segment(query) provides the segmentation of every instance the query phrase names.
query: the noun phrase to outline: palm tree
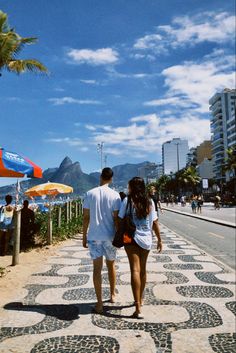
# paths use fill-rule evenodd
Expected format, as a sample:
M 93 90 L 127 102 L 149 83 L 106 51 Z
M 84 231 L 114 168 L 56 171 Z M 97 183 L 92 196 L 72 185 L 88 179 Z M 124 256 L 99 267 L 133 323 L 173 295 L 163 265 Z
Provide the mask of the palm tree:
M 236 176 L 236 145 L 227 150 L 227 156 L 226 163 L 224 167 L 225 171 L 232 171 L 234 176 Z
M 22 73 L 26 71 L 35 72 L 42 72 L 47 73 L 48 71 L 46 67 L 40 62 L 34 59 L 17 59 L 17 56 L 26 45 L 34 44 L 37 40 L 37 38 L 30 37 L 24 38 L 15 32 L 15 30 L 10 28 L 8 24 L 8 18 L 6 14 L 0 11 L 0 76 L 2 70 L 5 69 L 11 72 L 14 72 L 18 74 Z
M 184 188 L 188 187 L 193 191 L 197 185 L 198 184 L 199 184 L 201 179 L 198 175 L 195 167 L 194 166 L 190 166 L 184 169 L 183 169 L 176 173 L 176 178 L 179 184 L 180 185 Z

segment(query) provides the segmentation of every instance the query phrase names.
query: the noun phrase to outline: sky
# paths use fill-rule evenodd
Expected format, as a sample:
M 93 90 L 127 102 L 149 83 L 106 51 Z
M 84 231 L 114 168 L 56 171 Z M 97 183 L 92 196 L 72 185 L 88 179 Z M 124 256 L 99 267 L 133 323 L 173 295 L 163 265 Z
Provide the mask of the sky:
M 161 161 L 161 147 L 164 142 L 176 137 L 187 139 L 190 147 L 196 146 L 206 139 L 210 139 L 210 117 L 208 99 L 217 92 L 225 88 L 234 88 L 235 18 L 234 0 L 85 0 L 10 0 L 0 0 L 0 9 L 8 14 L 10 25 L 22 36 L 36 36 L 38 40 L 37 44 L 26 46 L 18 58 L 36 58 L 46 65 L 50 72 L 49 76 L 26 73 L 18 76 L 5 70 L 0 78 L 0 146 L 23 155 L 29 158 L 44 169 L 58 166 L 65 156 L 69 156 L 73 162 L 79 161 L 84 172 L 91 172 L 100 169 L 100 161 L 97 144 L 103 142 L 108 166 L 126 163 L 137 163 L 147 160 L 157 163 Z M 0 185 L 13 182 L 2 178 Z

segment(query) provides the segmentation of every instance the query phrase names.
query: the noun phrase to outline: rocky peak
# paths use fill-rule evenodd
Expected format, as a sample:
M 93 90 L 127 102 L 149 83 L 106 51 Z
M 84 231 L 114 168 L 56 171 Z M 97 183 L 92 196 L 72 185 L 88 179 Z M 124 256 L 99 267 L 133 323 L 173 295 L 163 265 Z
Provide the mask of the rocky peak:
M 63 169 L 67 168 L 73 164 L 71 159 L 67 156 L 66 156 L 61 163 L 59 169 Z

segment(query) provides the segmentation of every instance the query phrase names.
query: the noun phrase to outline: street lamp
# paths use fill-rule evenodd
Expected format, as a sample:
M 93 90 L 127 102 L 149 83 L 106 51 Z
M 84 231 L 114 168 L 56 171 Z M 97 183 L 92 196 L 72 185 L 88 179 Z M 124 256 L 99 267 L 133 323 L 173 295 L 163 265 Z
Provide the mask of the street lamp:
M 180 168 L 179 153 L 179 147 L 180 143 L 178 142 L 174 144 L 177 146 L 177 170 L 178 172 Z
M 102 142 L 97 144 L 97 150 L 99 154 L 100 152 L 100 158 L 101 168 L 101 172 L 103 168 L 103 154 L 104 142 Z

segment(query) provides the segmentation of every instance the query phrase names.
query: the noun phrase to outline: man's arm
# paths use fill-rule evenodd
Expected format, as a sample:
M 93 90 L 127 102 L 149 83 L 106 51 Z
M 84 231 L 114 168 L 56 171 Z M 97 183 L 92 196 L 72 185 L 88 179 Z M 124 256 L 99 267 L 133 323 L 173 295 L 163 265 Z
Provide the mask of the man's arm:
M 90 221 L 90 210 L 85 208 L 83 210 L 83 247 L 86 248 L 87 248 L 87 234 L 88 228 Z

